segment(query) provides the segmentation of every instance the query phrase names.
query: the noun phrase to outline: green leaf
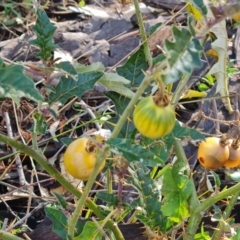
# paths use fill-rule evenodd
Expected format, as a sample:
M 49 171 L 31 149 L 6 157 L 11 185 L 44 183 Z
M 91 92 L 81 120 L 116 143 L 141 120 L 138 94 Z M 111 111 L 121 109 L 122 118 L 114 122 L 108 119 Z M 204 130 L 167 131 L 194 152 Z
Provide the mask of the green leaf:
M 108 204 L 108 206 L 115 206 L 115 207 L 119 204 L 119 200 L 116 195 L 112 194 L 110 194 L 102 192 L 98 192 L 96 195 L 96 197 L 100 198 L 102 200 Z
M 37 102 L 40 102 L 44 100 L 42 96 L 36 88 L 32 80 L 23 73 L 23 67 L 19 65 L 6 66 L 6 68 L 3 64 L 3 62 L 1 62 L 0 71 L 0 97 L 7 97 L 13 99 L 15 103 L 20 104 L 20 97 L 24 97 L 28 98 Z
M 188 199 L 191 195 L 192 191 L 193 191 L 191 183 L 187 175 L 185 175 L 186 167 L 184 163 L 181 160 L 177 159 L 172 168 L 168 168 L 164 173 L 163 184 L 162 189 L 162 193 L 164 196 L 162 209 L 162 213 L 174 222 L 180 222 L 184 218 L 188 217 L 189 213 L 188 208 Z
M 53 224 L 53 232 L 54 232 L 59 235 L 62 239 L 66 239 L 67 235 L 67 220 L 68 220 L 66 216 L 60 210 L 52 208 L 53 207 L 45 207 L 45 211 L 47 216 L 52 220 Z
M 142 81 L 144 77 L 143 71 L 146 71 L 147 69 L 147 64 L 146 62 L 143 48 L 141 47 L 137 52 L 133 54 L 123 66 L 117 68 L 116 71 L 120 76 L 122 76 L 131 81 L 131 86 L 134 87 L 138 87 Z
M 163 203 L 162 210 L 162 214 L 163 212 L 164 216 L 169 216 L 170 219 L 174 222 L 178 223 L 182 221 L 183 219 L 189 215 L 188 206 L 186 202 L 181 199 L 181 194 L 180 196 L 179 192 L 174 192 L 170 194 L 168 197 Z
M 220 190 L 221 182 L 221 181 L 218 174 L 217 175 L 214 171 L 210 171 L 214 179 L 215 184 L 218 190 L 219 188 Z
M 65 137 L 60 139 L 63 144 L 67 146 L 75 140 L 77 139 L 75 138 L 69 138 Z
M 119 154 L 124 156 L 129 162 L 138 161 L 139 161 L 143 164 L 149 166 L 155 166 L 158 164 L 164 165 L 164 163 L 158 156 L 153 153 L 150 149 L 144 148 L 140 145 L 138 145 L 134 144 L 133 140 L 117 138 L 113 138 L 115 139 L 109 139 L 106 143 L 110 145 L 112 151 L 113 151 L 117 150 Z
M 153 26 L 151 26 L 149 32 L 151 36 L 155 31 L 156 33 L 156 31 L 162 24 L 162 22 L 160 22 L 158 23 Z
M 192 3 L 205 15 L 207 14 L 207 9 L 203 1 L 204 0 L 191 0 Z
M 126 108 L 130 101 L 129 99 L 115 92 L 110 91 L 104 93 L 107 97 L 111 99 L 115 105 L 117 113 L 117 116 L 114 117 L 109 120 L 104 124 L 106 128 L 112 130 L 117 122 L 118 122 L 119 118 Z M 135 127 L 133 123 L 130 121 L 125 121 L 125 122 L 118 136 L 119 137 L 125 138 L 127 137 L 135 131 Z M 131 116 L 132 115 L 128 116 L 131 117 Z
M 157 55 L 154 59 L 153 57 L 153 66 L 154 66 L 159 63 L 165 60 L 166 58 L 167 57 L 163 54 L 161 54 Z
M 100 62 L 96 62 L 89 65 L 84 65 L 77 63 L 74 64 L 74 67 L 78 73 L 82 73 L 97 72 L 103 72 L 105 70 L 105 66 Z
M 210 215 L 212 215 L 211 218 L 212 221 L 219 221 L 223 220 L 223 215 L 222 211 L 218 206 L 214 204 L 213 207 L 213 213 Z
M 211 240 L 211 236 L 210 238 L 209 233 L 208 231 L 204 231 L 204 227 L 202 222 L 201 231 L 202 232 L 195 234 L 194 239 L 195 240 Z
M 77 79 L 75 79 L 77 76 L 77 72 L 74 67 L 71 63 L 66 61 L 67 62 L 61 62 L 55 65 L 55 67 L 63 70 L 71 77 L 75 80 Z
M 191 137 L 191 139 L 196 140 L 203 140 L 205 139 L 204 135 L 197 131 L 197 130 L 190 128 L 186 127 L 182 127 L 178 121 L 176 121 L 174 128 L 172 132 L 173 133 L 168 134 L 166 138 L 166 139 L 174 137 L 177 138 L 184 139 L 186 137 Z
M 136 187 L 139 193 L 139 199 L 135 200 L 131 205 L 137 207 L 141 207 L 142 212 L 139 211 L 136 217 L 147 226 L 148 226 L 152 229 L 157 230 L 160 232 L 165 232 L 167 229 L 167 218 L 162 215 L 161 210 L 161 203 L 159 200 L 161 196 L 160 192 L 155 182 L 151 179 L 150 175 L 150 171 L 147 167 L 140 163 L 136 163 L 130 167 L 129 171 L 131 174 L 131 176 L 128 180 L 132 185 Z
M 92 239 L 97 240 L 102 240 L 102 236 L 98 228 L 94 222 L 92 222 L 88 221 L 84 226 L 82 233 L 78 236 L 73 239 L 76 240 L 94 240 Z M 99 224 L 102 222 L 98 222 Z
M 201 83 L 197 86 L 199 91 L 205 91 L 209 90 L 209 88 L 205 83 Z
M 37 134 L 45 134 L 48 126 L 46 121 L 42 114 L 38 113 L 34 113 L 33 116 L 33 117 L 36 121 L 35 122 L 34 132 L 35 130 Z
M 114 104 L 116 108 L 117 113 L 119 116 L 123 113 L 125 109 L 128 105 L 130 101 L 129 99 L 115 92 L 111 91 L 107 92 L 104 93 L 104 94 L 113 101 Z
M 192 189 L 190 183 L 189 177 L 186 175 L 188 170 L 186 165 L 181 159 L 177 159 L 173 165 L 172 170 L 172 175 L 174 182 L 176 185 L 178 190 L 181 190 L 181 194 L 183 199 L 188 199 L 190 196 L 192 192 Z
M 63 208 L 67 208 L 67 203 L 65 199 L 62 197 L 64 196 L 62 196 L 56 192 L 53 191 L 53 193 L 57 199 L 59 203 Z
M 202 51 L 202 47 L 198 39 L 194 38 L 189 31 L 185 28 L 178 28 L 175 26 L 173 26 L 172 30 L 175 41 L 172 42 L 168 40 L 165 41 L 165 49 L 167 54 L 168 62 L 168 67 L 166 75 L 163 76 L 163 79 L 166 84 L 172 83 L 178 80 L 186 73 L 191 73 L 195 67 L 201 67 L 202 63 L 200 57 Z
M 123 77 L 115 73 L 104 73 L 104 74 L 100 80 L 97 82 L 100 83 L 106 87 L 111 91 L 117 92 L 123 96 L 131 99 L 135 95 L 134 92 L 129 89 L 130 88 L 123 85 L 125 84 L 129 84 L 130 82 L 130 81 Z
M 39 8 L 37 10 L 37 18 L 36 23 L 32 29 L 36 33 L 37 37 L 35 40 L 30 41 L 30 44 L 40 47 L 40 51 L 36 56 L 46 61 L 51 57 L 51 51 L 53 51 L 58 46 L 53 43 L 53 37 L 54 33 L 57 28 L 50 22 L 48 17 L 46 13 L 43 9 Z
M 93 73 L 82 73 L 84 74 L 78 73 L 78 77 L 76 82 L 73 78 L 69 78 L 61 77 L 59 84 L 55 87 L 55 92 L 51 92 L 49 96 L 49 103 L 51 104 L 54 102 L 58 101 L 62 103 L 63 104 L 71 97 L 76 96 L 80 98 L 85 91 L 93 88 L 94 84 L 102 77 L 103 73 L 97 72 Z
M 52 220 L 53 224 L 53 229 L 51 229 L 63 239 L 67 239 L 67 224 L 68 218 L 64 215 L 62 211 L 49 206 L 45 207 L 45 212 L 48 217 Z M 75 235 L 79 235 L 82 230 L 85 223 L 86 222 L 77 222 L 77 224 L 75 228 L 77 230 Z
M 236 240 L 240 239 L 240 227 L 238 227 L 234 230 L 236 231 L 236 235 L 235 235 L 230 239 L 232 240 Z

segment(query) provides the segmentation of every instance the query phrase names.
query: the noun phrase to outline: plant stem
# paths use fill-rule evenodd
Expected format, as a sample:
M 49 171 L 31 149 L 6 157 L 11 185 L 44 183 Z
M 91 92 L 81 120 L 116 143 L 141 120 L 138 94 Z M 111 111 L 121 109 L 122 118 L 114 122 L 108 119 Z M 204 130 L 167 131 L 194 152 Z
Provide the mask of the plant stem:
M 236 192 L 231 198 L 229 202 L 226 207 L 225 212 L 224 219 L 225 219 L 229 218 L 233 208 L 236 203 L 238 199 L 238 197 L 240 192 Z M 212 240 L 216 240 L 220 239 L 222 232 L 223 234 L 224 229 L 222 227 L 221 220 L 218 224 L 217 228 L 214 232 L 213 237 L 212 235 Z M 218 230 L 219 228 L 220 230 L 220 231 Z
M 110 147 L 106 146 L 102 149 L 104 150 L 97 149 L 96 156 L 96 162 L 90 177 L 87 182 L 87 184 L 79 200 L 72 216 L 72 217 L 69 218 L 68 223 L 68 238 L 69 240 L 73 240 L 74 238 L 74 230 L 78 220 L 79 216 L 81 216 L 83 207 L 86 201 L 90 191 L 94 183 L 99 171 L 99 167 L 100 168 L 102 164 L 108 156 L 109 152 L 109 148 Z M 124 239 L 123 237 L 121 238 L 117 238 L 120 239 Z
M 9 240 L 23 240 L 23 238 L 20 238 L 16 236 L 9 233 L 5 232 L 1 230 L 0 231 L 0 239 Z
M 79 190 L 70 183 L 50 164 L 48 162 L 44 155 L 43 155 L 39 152 L 21 143 L 2 134 L 0 134 L 0 142 L 2 142 L 13 147 L 31 157 L 36 160 L 36 162 L 40 165 L 53 177 L 70 192 L 75 196 L 78 198 L 80 198 L 82 194 L 79 191 Z M 101 210 L 94 202 L 89 199 L 87 199 L 85 205 L 94 212 L 98 218 L 103 219 L 105 218 Z M 122 234 L 118 228 L 112 221 L 108 221 L 106 225 L 113 233 L 118 240 L 123 239 Z
M 147 74 L 144 78 L 142 82 L 134 96 L 129 103 L 115 127 L 111 135 L 111 138 L 116 138 L 121 130 L 127 118 L 130 114 L 134 106 L 137 102 L 141 96 L 144 91 L 150 83 L 151 82 L 153 78 L 152 76 Z
M 113 192 L 112 177 L 112 173 L 110 168 L 108 168 L 106 173 L 107 179 L 107 192 L 108 194 L 112 194 Z M 113 207 L 113 206 L 110 206 L 109 208 L 112 212 L 114 208 Z
M 191 73 L 185 73 L 181 80 L 180 81 L 175 92 L 174 93 L 173 97 L 171 101 L 172 104 L 175 105 L 177 104 L 185 87 L 191 75 Z
M 186 157 L 185 153 L 180 140 L 179 139 L 175 139 L 174 146 L 175 153 L 178 159 L 180 159 L 185 163 L 187 174 L 190 180 L 192 188 L 192 193 L 190 198 L 189 201 L 190 217 L 193 211 L 194 212 L 200 205 L 200 203 L 197 196 L 197 191 L 196 193 L 194 182 L 192 178 L 191 173 L 189 166 L 188 161 Z
M 231 195 L 235 195 L 232 199 L 231 205 L 230 207 L 226 209 L 226 213 L 227 217 L 230 215 L 232 207 L 233 207 L 236 201 L 238 194 L 235 194 L 240 192 L 240 183 L 236 184 L 236 185 L 217 194 L 208 198 L 201 203 L 199 203 L 193 180 L 192 180 L 190 171 L 189 166 L 187 169 L 187 174 L 190 178 L 191 183 L 193 191 L 189 200 L 190 217 L 188 223 L 188 225 L 186 229 L 186 233 L 183 235 L 183 239 L 186 240 L 190 240 L 194 239 L 194 236 L 196 233 L 203 216 L 203 213 L 210 207 L 217 202 Z M 179 139 L 176 139 L 174 143 L 174 149 L 178 159 L 182 159 L 182 161 L 184 161 L 186 166 L 188 166 L 188 164 L 183 148 Z M 215 238 L 218 239 L 220 238 Z
M 240 183 L 239 183 L 234 186 L 228 189 L 224 190 L 216 195 L 209 198 L 203 201 L 198 208 L 196 208 L 194 212 L 192 212 L 190 216 L 188 225 L 185 233 L 183 239 L 186 240 L 191 240 L 193 239 L 202 218 L 202 213 L 204 212 L 210 207 L 217 202 L 231 195 L 235 194 L 240 191 Z
M 142 16 L 139 5 L 139 1 L 137 0 L 133 0 L 137 18 L 140 31 L 142 42 L 144 42 L 143 45 L 144 50 L 145 58 L 148 63 L 149 66 L 152 66 L 152 59 L 151 54 L 147 40 L 147 38 L 145 30 Z

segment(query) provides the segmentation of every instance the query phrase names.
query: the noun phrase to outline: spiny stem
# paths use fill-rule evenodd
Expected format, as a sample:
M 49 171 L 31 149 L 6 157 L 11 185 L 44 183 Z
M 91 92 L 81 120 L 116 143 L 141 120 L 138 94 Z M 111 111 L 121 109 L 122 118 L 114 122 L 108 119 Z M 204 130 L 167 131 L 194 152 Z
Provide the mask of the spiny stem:
M 142 42 L 144 42 L 143 45 L 144 50 L 145 58 L 148 63 L 149 66 L 152 66 L 152 59 L 151 54 L 147 40 L 146 32 L 145 31 L 144 24 L 142 16 L 140 9 L 138 0 L 133 0 L 135 8 L 136 14 L 140 31 Z

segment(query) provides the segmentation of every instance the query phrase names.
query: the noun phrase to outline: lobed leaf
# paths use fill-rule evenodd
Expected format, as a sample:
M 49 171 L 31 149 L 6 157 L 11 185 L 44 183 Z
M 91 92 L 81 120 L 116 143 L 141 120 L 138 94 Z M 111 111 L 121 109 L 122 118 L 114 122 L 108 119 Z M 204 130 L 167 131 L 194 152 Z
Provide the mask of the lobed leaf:
M 112 150 L 116 150 L 116 148 L 119 154 L 124 156 L 129 162 L 138 161 L 139 161 L 143 164 L 149 166 L 155 166 L 158 164 L 164 165 L 164 162 L 148 148 L 144 148 L 140 145 L 134 144 L 133 140 L 117 138 L 113 138 L 115 139 L 109 139 L 107 142 L 110 146 Z
M 52 220 L 53 225 L 53 229 L 52 230 L 63 239 L 67 239 L 67 223 L 68 219 L 61 210 L 48 206 L 44 209 L 47 216 L 48 217 Z M 77 224 L 75 228 L 77 230 L 75 235 L 79 235 L 82 230 L 85 223 L 86 222 L 77 222 Z
M 144 77 L 144 75 L 143 71 L 146 71 L 147 69 L 147 64 L 145 60 L 145 56 L 144 53 L 143 48 L 140 48 L 137 52 L 133 54 L 123 66 L 117 68 L 116 71 L 119 75 L 124 77 L 129 80 L 130 80 L 132 88 L 133 87 L 138 87 L 142 81 Z
M 138 163 L 130 169 L 131 178 L 129 178 L 129 182 L 136 187 L 139 193 L 139 199 L 135 200 L 131 205 L 140 207 L 144 210 L 136 215 L 139 220 L 152 229 L 156 230 L 160 232 L 165 232 L 168 226 L 167 223 L 168 222 L 166 217 L 162 215 L 161 210 L 161 204 L 159 200 L 161 197 L 160 191 L 158 189 L 155 183 L 150 176 L 150 171 L 147 167 L 140 163 Z
M 183 74 L 187 73 L 191 73 L 195 67 L 201 67 L 202 63 L 201 62 L 200 55 L 202 51 L 202 47 L 198 39 L 194 38 L 193 37 L 189 30 L 183 27 L 178 29 L 175 25 L 172 29 L 173 36 L 175 41 L 172 42 L 168 40 L 165 41 L 165 48 L 167 55 L 168 61 L 168 68 L 165 75 L 163 77 L 164 82 L 167 84 L 173 83 L 181 78 Z
M 130 82 L 130 81 L 123 77 L 115 73 L 104 73 L 104 74 L 100 80 L 97 82 L 108 88 L 108 90 L 116 92 L 120 94 L 125 97 L 129 98 L 129 99 L 133 98 L 134 94 L 134 92 L 129 89 L 129 87 L 124 86 L 124 84 L 128 85 Z
M 127 106 L 130 101 L 129 99 L 115 92 L 111 91 L 103 93 L 107 96 L 107 97 L 111 99 L 115 105 L 117 113 L 115 117 L 112 118 L 104 124 L 106 128 L 112 130 L 115 125 L 118 121 L 121 115 Z M 118 137 L 122 137 L 125 138 L 131 134 L 132 134 L 135 129 L 135 128 L 134 124 L 131 121 L 127 120 L 129 121 L 125 121 L 124 125 L 121 130 L 118 136 Z
M 102 240 L 102 235 L 98 228 L 98 226 L 93 222 L 88 221 L 84 226 L 82 233 L 78 236 L 73 239 L 76 240 L 94 240 L 92 239 L 97 240 Z
M 8 97 L 12 99 L 15 103 L 20 104 L 20 97 L 24 97 L 28 98 L 37 102 L 40 102 L 44 100 L 42 96 L 36 88 L 32 80 L 23 73 L 23 67 L 19 65 L 15 65 L 5 66 L 4 67 L 3 62 L 0 58 L 0 97 Z
M 54 92 L 51 92 L 49 96 L 49 103 L 51 104 L 54 102 L 58 101 L 64 104 L 69 98 L 74 96 L 81 97 L 83 93 L 87 90 L 92 89 L 95 83 L 102 77 L 103 73 L 99 72 L 93 72 L 89 73 L 79 73 L 76 81 L 72 78 L 61 77 L 61 79 L 58 85 L 54 88 Z
M 30 44 L 40 47 L 40 51 L 36 56 L 46 61 L 50 58 L 52 54 L 50 53 L 58 46 L 53 43 L 53 37 L 54 33 L 57 28 L 51 23 L 46 13 L 43 9 L 39 8 L 37 10 L 37 18 L 36 23 L 32 29 L 36 33 L 37 37 L 35 40 L 30 41 Z
M 166 216 L 168 216 L 170 220 L 177 223 L 181 221 L 189 215 L 188 206 L 188 200 L 191 195 L 192 191 L 193 191 L 191 183 L 187 175 L 185 175 L 186 167 L 179 159 L 174 163 L 173 167 L 167 169 L 164 173 L 162 192 L 164 196 L 162 209 L 162 213 Z

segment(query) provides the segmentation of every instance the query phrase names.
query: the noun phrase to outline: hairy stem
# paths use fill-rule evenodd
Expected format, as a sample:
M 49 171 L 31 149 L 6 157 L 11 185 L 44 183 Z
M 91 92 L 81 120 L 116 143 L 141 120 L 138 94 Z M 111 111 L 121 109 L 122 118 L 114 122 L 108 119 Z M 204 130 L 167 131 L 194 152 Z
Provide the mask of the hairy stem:
M 143 45 L 144 50 L 145 58 L 148 63 L 149 66 L 152 66 L 152 59 L 151 54 L 147 40 L 146 32 L 145 31 L 144 24 L 142 16 L 139 5 L 139 0 L 133 0 L 135 8 L 136 14 L 140 31 L 142 42 L 144 42 Z

